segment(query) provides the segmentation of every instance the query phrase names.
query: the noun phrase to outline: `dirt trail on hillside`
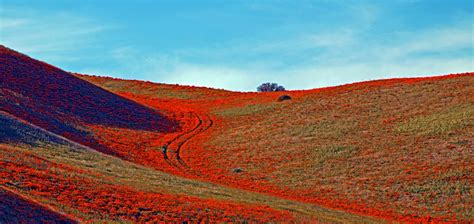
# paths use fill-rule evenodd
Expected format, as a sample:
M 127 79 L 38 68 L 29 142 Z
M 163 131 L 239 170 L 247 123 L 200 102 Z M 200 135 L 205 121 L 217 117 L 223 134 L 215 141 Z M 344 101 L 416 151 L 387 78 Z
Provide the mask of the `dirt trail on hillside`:
M 191 115 L 197 124 L 192 129 L 177 136 L 171 140 L 167 142 L 168 146 L 167 153 L 165 159 L 170 165 L 184 171 L 190 169 L 190 166 L 182 159 L 181 154 L 184 146 L 195 137 L 205 132 L 213 126 L 214 122 L 211 117 L 207 114 L 203 113 L 191 112 Z

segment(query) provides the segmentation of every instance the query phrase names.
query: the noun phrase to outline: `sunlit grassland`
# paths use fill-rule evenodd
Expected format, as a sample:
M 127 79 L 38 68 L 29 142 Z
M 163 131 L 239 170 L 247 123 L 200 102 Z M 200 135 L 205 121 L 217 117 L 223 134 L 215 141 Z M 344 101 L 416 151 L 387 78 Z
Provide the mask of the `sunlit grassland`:
M 473 116 L 474 100 L 474 77 L 468 76 L 438 81 L 429 81 L 410 84 L 397 84 L 381 87 L 376 86 L 355 88 L 348 91 L 336 90 L 331 94 L 320 92 L 293 97 L 292 101 L 281 104 L 276 103 L 268 110 L 268 105 L 227 108 L 220 113 L 227 123 L 216 128 L 220 128 L 206 145 L 213 152 L 219 152 L 220 157 L 212 159 L 222 167 L 241 167 L 249 178 L 254 175 L 259 175 L 279 186 L 288 187 L 297 191 L 313 191 L 308 197 L 328 196 L 339 199 L 354 200 L 368 205 L 398 212 L 400 214 L 414 214 L 435 216 L 454 216 L 462 220 L 472 219 L 472 212 L 467 205 L 472 196 L 468 193 L 472 187 L 468 180 L 474 179 L 467 169 L 455 169 L 460 164 L 474 164 L 474 130 Z M 439 177 L 453 172 L 462 178 L 450 180 Z M 327 189 L 337 193 L 331 195 L 325 193 Z M 218 158 L 225 158 L 225 162 L 220 162 Z

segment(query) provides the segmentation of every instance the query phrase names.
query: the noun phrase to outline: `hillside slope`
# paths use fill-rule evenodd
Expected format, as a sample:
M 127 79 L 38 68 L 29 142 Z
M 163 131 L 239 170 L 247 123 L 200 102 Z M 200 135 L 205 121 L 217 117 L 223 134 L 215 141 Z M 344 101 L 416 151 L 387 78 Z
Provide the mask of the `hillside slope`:
M 201 88 L 184 87 L 90 76 L 78 76 L 113 92 L 154 108 L 166 107 L 171 110 L 171 105 L 185 105 L 187 111 L 197 111 L 200 118 L 207 117 L 213 124 L 211 128 L 193 137 L 181 151 L 180 157 L 188 167 L 184 172 L 175 172 L 180 175 L 211 181 L 225 185 L 321 205 L 353 212 L 396 220 L 417 221 L 471 220 L 473 216 L 472 209 L 472 175 L 474 152 L 474 73 L 438 77 L 380 80 L 314 90 L 285 92 L 293 97 L 292 101 L 276 102 L 281 93 L 237 93 Z M 161 94 L 165 89 L 178 92 L 183 97 Z M 235 173 L 231 171 L 239 167 L 243 172 Z
M 325 208 L 311 204 L 228 187 L 209 182 L 175 176 L 169 173 L 190 177 L 177 159 L 179 155 L 170 149 L 169 158 L 164 158 L 159 146 L 168 141 L 171 147 L 181 147 L 185 150 L 187 142 L 209 129 L 208 122 L 200 119 L 204 112 L 195 110 L 194 102 L 179 104 L 167 101 L 151 102 L 153 106 L 119 96 L 51 66 L 2 47 L 0 54 L 1 63 L 0 108 L 0 199 L 0 222 L 31 222 L 35 220 L 47 222 L 140 222 L 155 221 L 178 222 L 186 221 L 201 222 L 206 220 L 232 222 L 307 222 L 314 221 L 337 222 L 359 221 L 364 222 L 377 222 L 377 219 Z M 212 90 L 218 99 L 223 99 L 229 92 Z
M 268 221 L 311 222 L 382 222 L 386 220 L 417 222 L 469 221 L 474 219 L 472 191 L 474 160 L 474 73 L 421 78 L 380 80 L 312 90 L 269 93 L 241 93 L 222 90 L 124 80 L 69 73 L 0 46 L 0 190 L 10 203 L 6 206 L 17 219 L 29 219 L 18 213 L 25 203 L 37 208 L 36 214 L 46 214 L 53 219 L 90 222 L 203 221 L 263 222 Z M 283 94 L 292 95 L 292 100 L 281 102 L 276 101 Z M 164 155 L 160 149 L 165 143 L 170 147 Z M 18 209 L 10 207 L 16 202 Z

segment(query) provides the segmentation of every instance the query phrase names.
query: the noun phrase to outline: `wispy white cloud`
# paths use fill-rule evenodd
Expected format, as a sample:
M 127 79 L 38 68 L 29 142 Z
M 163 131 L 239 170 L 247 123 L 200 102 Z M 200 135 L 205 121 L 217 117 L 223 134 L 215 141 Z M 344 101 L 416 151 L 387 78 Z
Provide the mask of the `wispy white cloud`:
M 53 63 L 79 59 L 79 55 L 75 55 L 76 50 L 92 45 L 96 39 L 96 35 L 108 28 L 94 21 L 94 20 L 65 12 L 50 12 L 52 13 L 38 12 L 30 9 L 14 8 L 2 9 L 0 16 L 0 37 L 1 43 L 9 47 L 40 59 Z
M 13 28 L 21 26 L 27 23 L 29 21 L 25 19 L 7 18 L 2 18 L 0 21 L 0 30 L 2 29 Z
M 410 36 L 410 41 L 395 47 L 387 47 L 384 51 L 395 55 L 399 55 L 403 56 L 410 53 L 424 52 L 447 51 L 451 51 L 471 47 L 473 46 L 474 42 L 473 40 L 474 36 L 472 28 L 468 24 L 464 24 L 456 27 L 447 27 L 435 29 L 430 30 L 419 33 L 401 33 L 404 37 Z

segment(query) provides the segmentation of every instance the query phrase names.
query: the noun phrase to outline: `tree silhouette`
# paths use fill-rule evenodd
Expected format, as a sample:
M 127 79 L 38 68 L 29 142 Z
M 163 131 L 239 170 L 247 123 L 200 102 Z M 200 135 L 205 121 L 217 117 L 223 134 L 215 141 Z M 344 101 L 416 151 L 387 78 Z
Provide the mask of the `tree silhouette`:
M 260 92 L 272 92 L 281 91 L 285 91 L 285 88 L 283 86 L 279 85 L 276 83 L 264 83 L 257 87 L 257 91 Z

